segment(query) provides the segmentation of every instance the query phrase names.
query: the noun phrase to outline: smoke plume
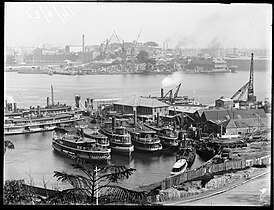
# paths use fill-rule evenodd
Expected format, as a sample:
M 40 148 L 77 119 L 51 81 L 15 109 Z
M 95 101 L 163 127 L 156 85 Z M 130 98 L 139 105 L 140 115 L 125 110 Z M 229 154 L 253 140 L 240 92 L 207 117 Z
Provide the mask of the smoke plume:
M 168 87 L 173 85 L 177 85 L 182 82 L 183 76 L 181 72 L 175 72 L 170 75 L 164 78 L 161 83 L 163 88 Z

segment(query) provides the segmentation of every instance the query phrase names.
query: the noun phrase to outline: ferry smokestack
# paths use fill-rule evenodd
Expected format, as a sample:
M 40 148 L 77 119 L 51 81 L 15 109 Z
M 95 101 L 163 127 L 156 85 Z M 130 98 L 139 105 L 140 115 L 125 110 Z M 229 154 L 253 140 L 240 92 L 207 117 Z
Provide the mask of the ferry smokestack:
M 133 114 L 134 126 L 136 126 L 137 120 L 137 114 L 136 107 L 133 107 Z
M 164 90 L 165 89 L 161 88 L 161 98 L 165 97 L 164 96 Z
M 112 128 L 115 128 L 116 121 L 115 117 L 112 117 Z
M 80 103 L 79 105 L 80 99 L 80 95 L 76 94 L 75 97 L 75 105 L 78 109 L 79 107 Z
M 17 112 L 17 107 L 15 102 L 14 105 L 14 112 Z
M 41 110 L 39 105 L 37 105 L 37 116 L 40 117 L 41 115 Z
M 49 97 L 47 97 L 47 107 L 45 108 L 49 108 Z
M 160 119 L 159 120 L 160 116 L 159 118 L 159 112 L 157 112 L 157 127 L 159 127 L 159 123 Z
M 52 105 L 54 105 L 54 96 L 53 89 L 53 85 L 51 85 L 51 93 L 52 101 Z

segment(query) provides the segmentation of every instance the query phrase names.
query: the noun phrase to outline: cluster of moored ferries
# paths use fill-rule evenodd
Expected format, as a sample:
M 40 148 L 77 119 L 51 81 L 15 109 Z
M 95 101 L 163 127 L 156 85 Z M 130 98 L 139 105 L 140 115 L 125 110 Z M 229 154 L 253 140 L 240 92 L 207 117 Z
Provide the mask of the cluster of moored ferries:
M 166 122 L 162 122 L 158 119 L 154 122 L 145 121 L 145 122 L 137 120 L 136 116 L 130 118 L 125 116 L 118 118 L 108 113 L 105 117 L 92 115 L 78 109 L 72 109 L 72 107 L 64 104 L 48 104 L 44 107 L 30 107 L 30 109 L 20 110 L 6 103 L 6 107 L 4 129 L 4 135 L 27 134 L 37 132 L 53 131 L 52 144 L 53 149 L 73 159 L 79 159 L 87 161 L 106 160 L 111 159 L 111 152 L 119 154 L 129 155 L 133 152 L 137 151 L 148 152 L 157 152 L 170 149 L 176 152 L 176 161 L 171 171 L 171 175 L 182 173 L 193 164 L 197 153 L 202 158 L 206 160 L 210 159 L 219 152 L 221 148 L 219 143 L 214 142 L 211 138 L 197 138 L 190 132 L 184 131 L 180 129 L 173 124 Z M 239 139 L 235 139 L 237 144 L 244 143 Z

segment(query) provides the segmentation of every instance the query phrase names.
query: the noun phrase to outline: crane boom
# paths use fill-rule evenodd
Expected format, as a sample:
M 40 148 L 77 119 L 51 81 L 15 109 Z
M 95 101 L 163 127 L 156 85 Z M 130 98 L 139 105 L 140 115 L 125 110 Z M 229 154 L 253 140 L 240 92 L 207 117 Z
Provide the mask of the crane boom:
M 239 100 L 247 89 L 249 85 L 250 81 L 248 81 L 245 85 L 240 88 L 231 98 L 232 99 L 233 99 L 239 94 L 241 95 L 238 97 L 238 101 Z
M 181 83 L 175 88 L 177 88 L 175 94 L 174 92 L 174 96 L 173 99 L 177 98 L 181 84 Z

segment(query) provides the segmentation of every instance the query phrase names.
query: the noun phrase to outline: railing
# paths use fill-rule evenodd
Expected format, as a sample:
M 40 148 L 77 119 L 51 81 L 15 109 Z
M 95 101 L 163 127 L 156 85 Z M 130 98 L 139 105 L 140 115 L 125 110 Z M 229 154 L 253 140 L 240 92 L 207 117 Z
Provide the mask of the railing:
M 161 183 L 161 188 L 162 190 L 167 189 L 173 186 L 176 186 L 183 183 L 184 182 L 192 180 L 201 177 L 207 173 L 215 173 L 239 169 L 244 169 L 250 167 L 254 165 L 269 165 L 271 161 L 270 159 L 270 155 L 268 155 L 263 157 L 245 160 L 234 160 L 223 162 L 224 163 L 214 164 L 209 165 L 207 164 L 203 165 L 198 168 L 188 171 L 182 174 L 177 175 L 168 177 L 164 180 Z

